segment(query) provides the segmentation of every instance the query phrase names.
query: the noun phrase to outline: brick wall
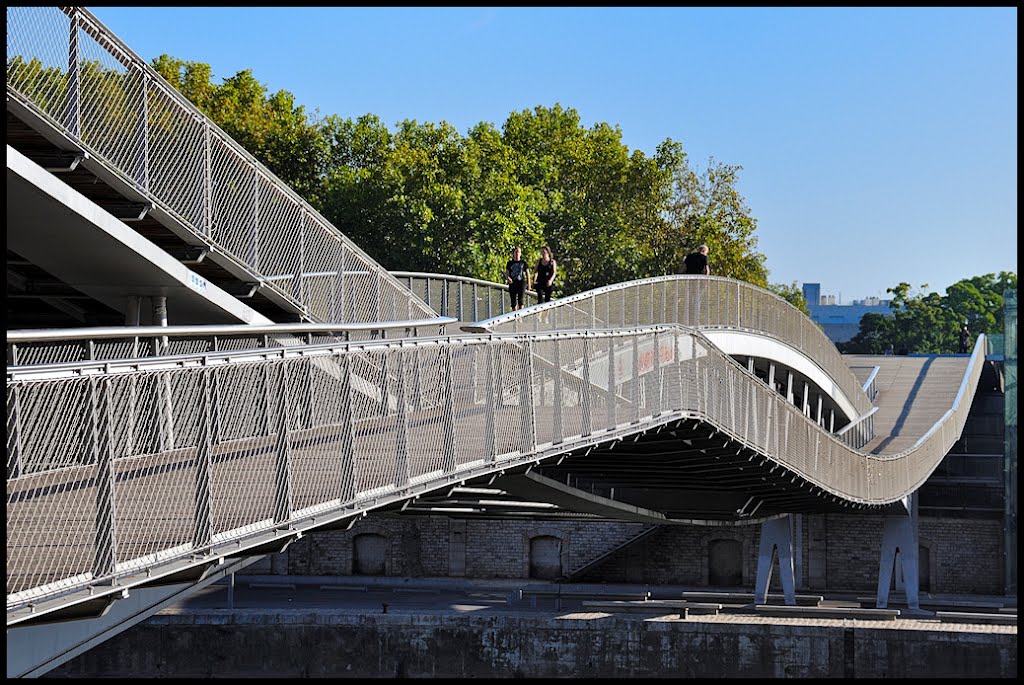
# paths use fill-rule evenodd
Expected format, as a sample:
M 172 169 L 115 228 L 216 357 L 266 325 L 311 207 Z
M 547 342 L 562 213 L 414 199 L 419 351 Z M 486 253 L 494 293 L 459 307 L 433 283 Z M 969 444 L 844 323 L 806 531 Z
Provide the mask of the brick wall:
M 295 575 L 352 575 L 352 541 L 359 534 L 377 534 L 387 539 L 386 575 L 410 577 L 447 577 L 462 564 L 465 578 L 528 578 L 530 539 L 541 534 L 561 539 L 563 573 L 574 570 L 612 550 L 610 554 L 574 579 L 580 582 L 630 582 L 707 586 L 709 581 L 709 545 L 713 540 L 726 539 L 741 543 L 743 586 L 753 589 L 756 574 L 760 526 L 665 525 L 632 543 L 622 544 L 644 530 L 645 524 L 590 521 L 484 520 L 457 520 L 440 517 L 403 517 L 370 515 L 357 522 L 350 531 L 311 532 L 287 549 L 287 563 L 274 565 Z M 884 517 L 873 514 L 803 515 L 800 528 L 803 548 L 797 553 L 802 590 L 875 592 Z M 921 562 L 929 577 L 925 587 L 933 593 L 1003 594 L 1002 526 L 1000 521 L 922 517 L 919 523 L 919 539 L 928 559 Z M 454 544 L 454 530 L 460 531 L 465 546 Z M 777 569 L 770 587 L 781 588 Z

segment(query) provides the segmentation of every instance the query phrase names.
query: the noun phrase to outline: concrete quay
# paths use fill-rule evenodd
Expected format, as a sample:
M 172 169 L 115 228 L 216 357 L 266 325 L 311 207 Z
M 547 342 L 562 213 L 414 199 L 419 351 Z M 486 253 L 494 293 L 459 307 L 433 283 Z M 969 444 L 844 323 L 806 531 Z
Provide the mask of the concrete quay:
M 659 612 L 616 611 L 613 596 L 643 592 L 639 586 L 561 586 L 560 609 L 553 599 L 540 599 L 535 607 L 519 590 L 539 586 L 533 581 L 269 576 L 239 578 L 229 599 L 227 586 L 215 586 L 180 604 L 169 608 L 51 672 L 52 677 L 561 677 L 1017 677 L 1016 625 L 944 621 L 928 612 L 885 620 L 855 617 L 862 609 L 855 596 L 822 601 L 831 616 L 814 615 L 818 607 L 793 607 L 793 615 L 777 616 L 751 611 L 753 605 L 723 603 L 720 612 L 681 612 L 682 598 Z M 655 592 L 660 598 L 675 591 L 660 585 Z

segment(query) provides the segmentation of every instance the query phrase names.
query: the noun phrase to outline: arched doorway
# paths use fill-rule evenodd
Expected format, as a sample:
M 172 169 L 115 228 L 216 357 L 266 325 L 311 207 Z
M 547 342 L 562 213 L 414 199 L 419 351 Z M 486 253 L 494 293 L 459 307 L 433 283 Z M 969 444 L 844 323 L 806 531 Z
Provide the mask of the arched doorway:
M 738 540 L 724 539 L 711 540 L 708 547 L 708 577 L 710 586 L 721 587 L 741 587 L 743 583 L 742 556 L 742 545 Z
M 529 574 L 530 578 L 549 580 L 559 578 L 562 574 L 561 554 L 562 550 L 562 542 L 559 538 L 552 536 L 537 536 L 530 539 Z
M 356 535 L 353 541 L 353 554 L 352 571 L 353 575 L 382 576 L 386 574 L 386 562 L 387 540 L 383 535 L 369 533 Z

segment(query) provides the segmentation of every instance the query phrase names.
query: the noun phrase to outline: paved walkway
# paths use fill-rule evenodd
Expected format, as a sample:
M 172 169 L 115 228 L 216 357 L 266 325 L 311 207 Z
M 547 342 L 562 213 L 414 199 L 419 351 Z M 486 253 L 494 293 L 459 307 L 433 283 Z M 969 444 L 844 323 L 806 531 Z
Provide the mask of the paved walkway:
M 637 585 L 560 585 L 573 596 L 562 597 L 557 607 L 555 598 L 539 597 L 535 607 L 529 599 L 519 599 L 519 589 L 544 585 L 532 580 L 480 580 L 291 576 L 236 576 L 231 608 L 227 582 L 211 586 L 182 602 L 161 611 L 156 615 L 185 623 L 248 623 L 258 616 L 266 620 L 294 623 L 317 623 L 332 615 L 396 614 L 421 616 L 543 614 L 563 619 L 582 620 L 606 618 L 610 612 L 586 610 L 582 603 L 612 593 L 640 592 L 655 586 Z M 773 617 L 753 614 L 744 599 L 733 603 L 722 602 L 723 610 L 717 615 L 693 614 L 681 620 L 675 612 L 662 615 L 616 614 L 638 620 L 695 622 L 713 624 L 761 624 L 803 626 L 841 626 L 865 629 L 1017 634 L 1016 625 L 941 622 L 930 611 L 914 616 L 902 616 L 895 620 L 879 620 L 812 617 Z M 943 595 L 942 600 L 1016 606 L 1015 598 L 995 597 L 974 597 Z M 845 595 L 825 598 L 821 606 L 859 608 L 855 592 Z M 671 593 L 708 589 L 678 586 L 656 586 L 660 597 Z

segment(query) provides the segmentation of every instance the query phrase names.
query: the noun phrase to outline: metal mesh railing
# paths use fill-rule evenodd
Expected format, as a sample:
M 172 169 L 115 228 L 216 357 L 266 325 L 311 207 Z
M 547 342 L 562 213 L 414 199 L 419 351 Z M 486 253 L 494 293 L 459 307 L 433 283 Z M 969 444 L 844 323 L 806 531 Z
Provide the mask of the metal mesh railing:
M 511 302 L 508 285 L 473 278 L 441 274 L 401 271 L 393 271 L 390 273 L 442 316 L 451 316 L 459 321 L 474 322 L 494 317 L 511 311 Z M 523 298 L 525 306 L 537 302 L 537 292 L 525 289 Z
M 425 335 L 432 336 L 444 333 L 446 325 L 456 322 L 451 316 L 414 321 L 393 321 L 359 324 L 310 324 L 159 326 L 25 330 L 7 331 L 7 365 L 19 366 L 69 363 L 94 360 L 111 361 L 152 357 L 198 354 L 235 350 L 243 351 L 299 345 L 308 345 Z
M 701 329 L 721 328 L 747 330 L 777 339 L 798 350 L 815 363 L 833 380 L 862 416 L 871 410 L 871 401 L 835 346 L 811 320 L 783 299 L 773 293 L 741 281 L 711 276 L 663 276 L 615 284 L 495 317 L 479 323 L 480 328 L 497 332 L 537 331 L 623 327 L 666 323 Z
M 436 314 L 197 109 L 85 9 L 72 7 L 7 7 L 7 93 L 10 102 L 86 151 L 106 174 L 152 203 L 155 217 L 215 248 L 211 257 L 265 286 L 273 296 L 314 322 L 359 322 L 429 318 Z
M 315 516 L 362 510 L 494 470 L 635 433 L 679 417 L 696 417 L 832 494 L 851 502 L 881 504 L 896 501 L 921 485 L 960 435 L 982 367 L 984 339 L 980 337 L 954 406 L 914 447 L 892 455 L 861 454 L 830 434 L 693 330 L 663 326 L 623 330 L 412 339 L 268 350 L 261 361 L 242 361 L 224 353 L 169 359 L 79 364 L 56 375 L 43 367 L 7 368 L 7 615 L 41 599 L 69 594 L 175 560 L 238 549 L 241 540 L 286 526 L 295 531 L 313 525 Z

